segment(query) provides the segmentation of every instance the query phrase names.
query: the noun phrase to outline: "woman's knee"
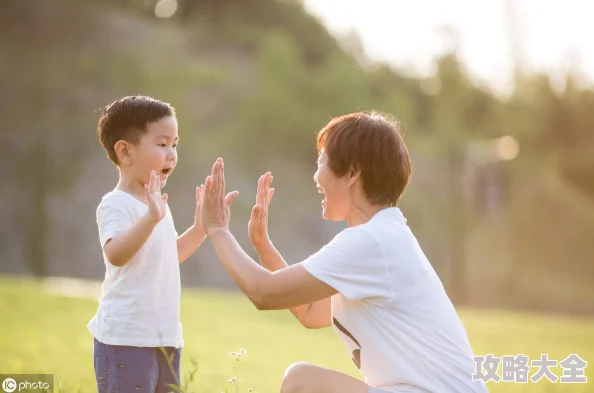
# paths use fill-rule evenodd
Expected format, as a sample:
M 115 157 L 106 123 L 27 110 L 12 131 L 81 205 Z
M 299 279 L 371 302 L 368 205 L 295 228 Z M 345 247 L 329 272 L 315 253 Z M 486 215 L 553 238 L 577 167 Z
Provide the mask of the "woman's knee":
M 317 366 L 304 362 L 298 362 L 300 363 L 295 363 L 289 366 L 285 372 L 281 385 L 281 393 L 305 393 L 308 391 L 307 386 L 313 373 Z

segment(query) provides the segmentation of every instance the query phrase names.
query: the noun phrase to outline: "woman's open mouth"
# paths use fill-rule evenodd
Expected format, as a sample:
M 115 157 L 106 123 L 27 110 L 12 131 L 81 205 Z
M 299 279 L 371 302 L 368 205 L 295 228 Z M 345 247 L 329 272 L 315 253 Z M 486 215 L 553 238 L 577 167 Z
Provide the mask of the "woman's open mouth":
M 325 197 L 325 194 L 322 188 L 318 186 L 317 187 L 318 193 L 324 195 Z M 326 202 L 326 198 L 324 198 L 321 203 L 321 204 L 324 208 Z

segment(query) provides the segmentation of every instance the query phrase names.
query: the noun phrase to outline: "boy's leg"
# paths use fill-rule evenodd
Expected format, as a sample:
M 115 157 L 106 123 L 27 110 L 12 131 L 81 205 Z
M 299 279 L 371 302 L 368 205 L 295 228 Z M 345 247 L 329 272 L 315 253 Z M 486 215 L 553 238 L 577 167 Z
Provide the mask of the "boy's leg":
M 103 344 L 95 340 L 94 352 L 95 370 L 98 392 L 101 393 L 122 393 L 126 392 L 149 393 L 154 392 L 157 383 L 158 375 L 158 367 L 155 350 L 154 348 L 148 348 L 128 346 L 116 346 Z
M 308 363 L 297 363 L 290 366 L 286 371 L 281 384 L 280 393 L 372 393 L 381 392 L 375 390 L 360 380 L 336 371 Z
M 108 346 L 100 342 L 94 338 L 93 343 L 94 344 L 93 351 L 94 368 L 98 393 L 110 393 L 113 388 L 113 383 L 110 383 L 110 376 L 115 374 L 115 369 L 113 366 L 113 362 L 110 362 Z
M 171 384 L 181 388 L 181 369 L 180 365 L 181 357 L 181 348 L 165 347 L 157 348 L 156 351 L 159 367 L 159 374 L 155 393 L 163 393 L 176 392 L 178 391 L 170 387 Z

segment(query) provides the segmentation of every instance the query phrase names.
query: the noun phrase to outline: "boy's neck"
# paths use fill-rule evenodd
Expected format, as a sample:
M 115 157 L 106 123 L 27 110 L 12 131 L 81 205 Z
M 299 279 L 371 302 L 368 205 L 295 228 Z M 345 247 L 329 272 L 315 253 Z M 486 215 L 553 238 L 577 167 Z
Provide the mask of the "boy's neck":
M 144 189 L 144 185 L 140 182 L 133 176 L 121 170 L 120 171 L 119 180 L 115 188 L 117 190 L 123 191 L 128 193 L 132 195 L 142 201 L 146 201 L 146 198 Z

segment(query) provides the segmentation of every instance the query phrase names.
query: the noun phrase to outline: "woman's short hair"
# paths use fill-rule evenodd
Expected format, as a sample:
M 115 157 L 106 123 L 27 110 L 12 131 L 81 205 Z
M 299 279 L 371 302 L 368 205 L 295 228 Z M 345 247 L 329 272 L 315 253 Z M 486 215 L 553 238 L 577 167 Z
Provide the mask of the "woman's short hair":
M 317 134 L 317 149 L 319 154 L 323 149 L 327 156 L 329 167 L 335 175 L 341 177 L 348 174 L 351 170 L 360 171 L 362 180 L 363 190 L 369 202 L 373 204 L 387 204 L 394 207 L 409 183 L 411 172 L 411 163 L 408 151 L 400 132 L 400 124 L 388 115 L 377 112 L 366 113 L 362 112 L 357 112 L 334 118 Z

